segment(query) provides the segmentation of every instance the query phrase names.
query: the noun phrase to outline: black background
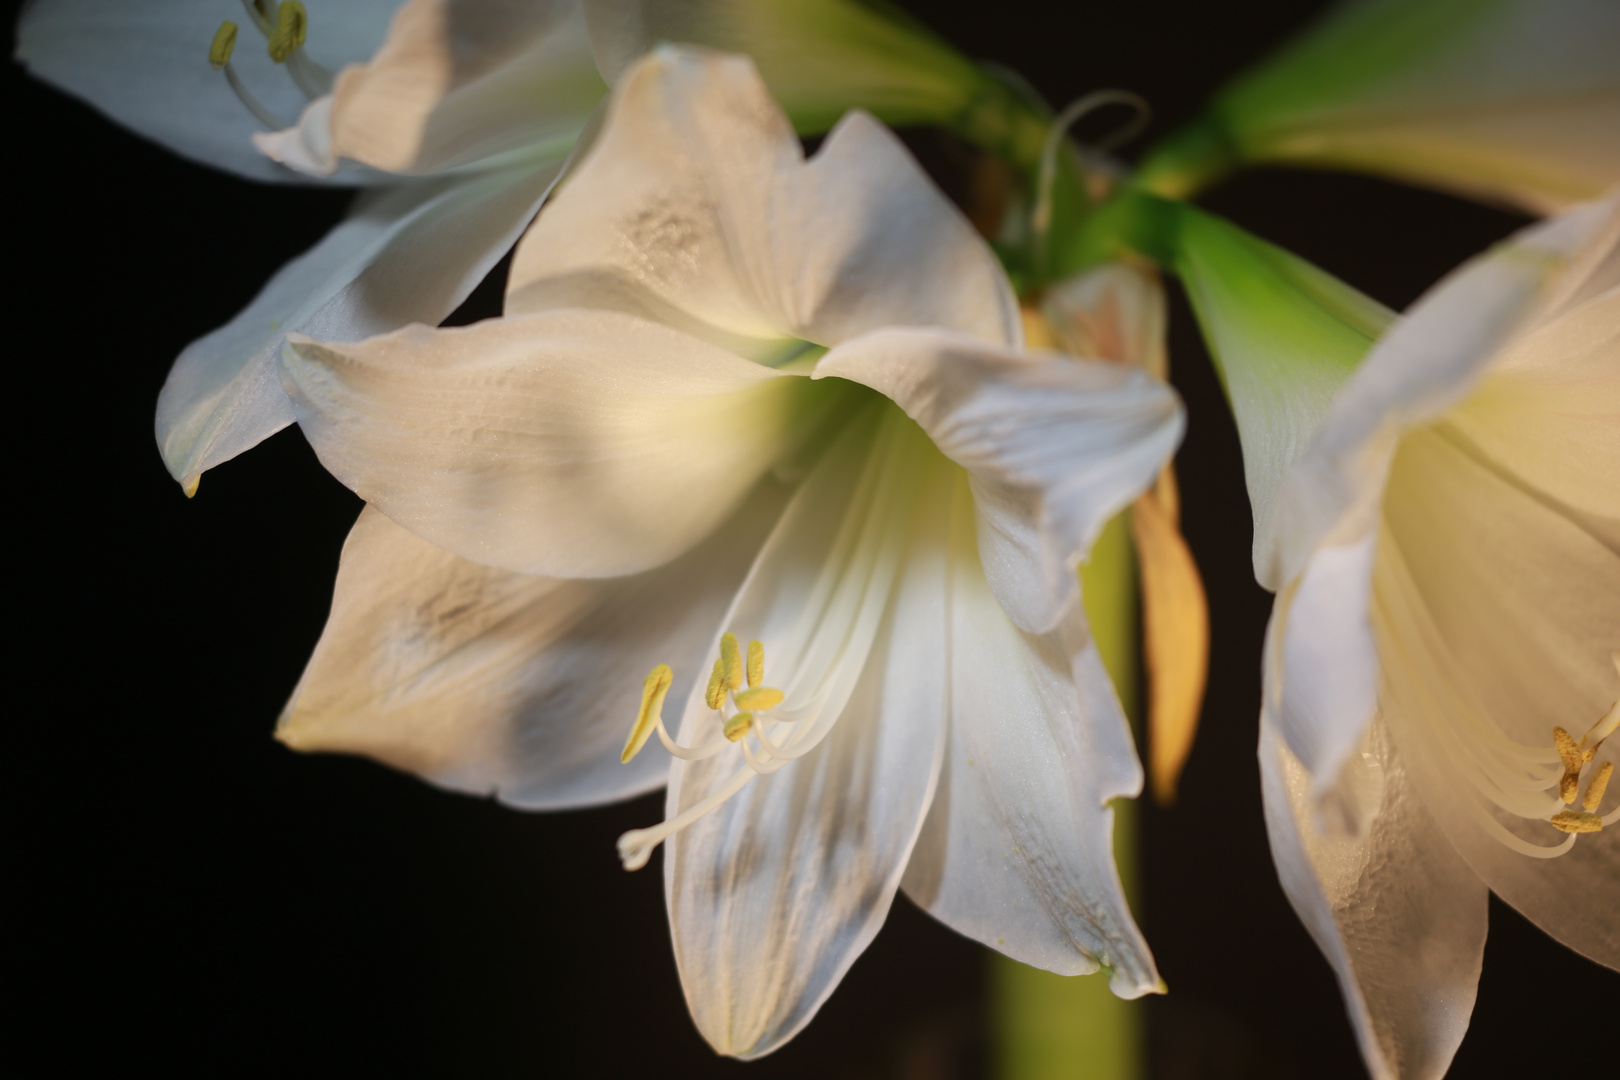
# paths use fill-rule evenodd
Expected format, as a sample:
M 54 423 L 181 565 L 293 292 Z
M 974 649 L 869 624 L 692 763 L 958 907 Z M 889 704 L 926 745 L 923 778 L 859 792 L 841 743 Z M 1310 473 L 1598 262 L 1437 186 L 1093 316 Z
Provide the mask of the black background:
M 252 185 L 180 161 L 10 67 L 4 76 L 8 140 L 6 381 L 10 436 L 10 565 L 8 894 L 21 1009 L 10 1009 L 41 1075 L 145 1064 L 160 1072 L 511 1075 L 969 1078 L 986 1075 L 986 954 L 900 900 L 878 939 L 812 1025 L 781 1053 L 749 1067 L 713 1057 L 688 1021 L 670 954 L 657 866 L 627 876 L 614 858 L 614 837 L 662 815 L 658 797 L 594 811 L 535 816 L 448 794 L 361 760 L 297 756 L 270 739 L 272 723 L 321 627 L 340 545 L 360 503 L 321 470 L 295 428 L 209 474 L 190 503 L 163 470 L 151 437 L 152 405 L 171 360 L 188 341 L 230 318 L 283 261 L 314 243 L 344 210 L 344 194 Z M 1174 994 L 1147 1003 L 1154 1077 L 1364 1077 L 1332 976 L 1278 888 L 1264 839 L 1254 755 L 1259 644 L 1270 599 L 1251 581 L 1249 517 L 1235 433 L 1184 303 L 1175 298 L 1173 373 L 1192 414 L 1180 462 L 1187 533 L 1205 573 L 1214 625 L 1209 699 L 1176 809 L 1143 808 L 1141 921 Z M 969 54 L 1017 67 L 1055 104 L 1115 85 L 1145 94 L 1157 112 L 1149 139 L 1185 119 L 1220 80 L 1261 55 L 1316 10 L 1302 2 L 908 5 Z M 1400 308 L 1446 270 L 1516 227 L 1517 216 L 1365 178 L 1262 171 L 1215 190 L 1204 203 Z M 1451 1076 L 1601 1075 L 1613 1048 L 1604 1031 L 1620 977 L 1566 951 L 1494 899 L 1479 1002 Z M 500 280 L 492 280 L 455 317 L 460 323 L 498 313 Z

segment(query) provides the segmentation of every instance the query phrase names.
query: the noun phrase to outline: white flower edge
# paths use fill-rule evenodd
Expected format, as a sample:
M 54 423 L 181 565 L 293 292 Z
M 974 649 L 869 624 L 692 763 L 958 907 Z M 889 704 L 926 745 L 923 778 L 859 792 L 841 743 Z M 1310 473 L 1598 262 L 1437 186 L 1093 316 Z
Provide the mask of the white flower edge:
M 255 150 L 250 137 L 263 128 L 208 62 L 210 44 L 222 18 L 244 19 L 241 10 L 214 0 L 174 0 L 136 5 L 105 4 L 96 0 L 37 0 L 24 8 L 17 25 L 17 56 L 35 76 L 87 102 L 113 120 L 193 161 L 261 182 L 312 183 L 317 180 L 279 166 Z M 371 56 L 401 0 L 347 0 L 322 6 L 312 20 L 308 49 L 320 62 L 334 67 Z M 289 120 L 300 115 L 308 100 L 287 73 L 272 63 L 256 30 L 246 25 L 234 61 L 245 84 L 265 106 Z M 330 177 L 332 183 L 351 185 L 375 182 L 358 174 Z
M 277 359 L 287 334 L 297 331 L 352 341 L 415 321 L 437 323 L 452 312 L 505 254 L 544 199 L 559 170 L 554 166 L 543 169 L 512 169 L 479 175 L 424 180 L 363 195 L 348 217 L 311 250 L 284 266 L 231 322 L 186 346 L 171 370 L 158 401 L 155 425 L 158 445 L 170 473 L 189 491 L 194 491 L 201 474 L 247 450 L 295 420 L 280 382 Z

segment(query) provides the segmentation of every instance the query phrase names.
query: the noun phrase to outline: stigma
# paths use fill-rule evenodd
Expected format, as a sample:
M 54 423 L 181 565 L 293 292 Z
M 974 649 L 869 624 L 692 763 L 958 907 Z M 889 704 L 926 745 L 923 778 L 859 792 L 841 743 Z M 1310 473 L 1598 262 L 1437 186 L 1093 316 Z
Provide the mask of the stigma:
M 306 99 L 313 100 L 330 92 L 333 82 L 333 74 L 309 58 L 303 49 L 308 33 L 308 14 L 301 0 L 241 0 L 249 18 L 265 39 L 267 52 L 274 64 L 281 65 Z M 238 24 L 227 20 L 220 25 L 209 48 L 208 59 L 214 69 L 223 72 L 226 81 L 243 106 L 262 124 L 272 131 L 284 129 L 292 125 L 265 105 L 249 91 L 231 63 L 238 37 Z
M 712 668 L 704 695 L 705 705 L 717 714 L 719 732 L 698 746 L 683 746 L 670 734 L 662 719 L 662 708 L 674 674 L 666 664 L 657 665 L 644 679 L 640 707 L 620 757 L 623 763 L 632 760 L 656 733 L 665 750 L 678 759 L 693 761 L 726 754 L 741 758 L 740 767 L 725 781 L 684 812 L 657 825 L 624 833 L 616 844 L 625 870 L 641 869 L 660 843 L 719 807 L 749 784 L 757 776 L 773 772 L 801 754 L 791 749 L 796 722 L 775 713 L 786 697 L 783 691 L 764 684 L 765 659 L 763 642 L 753 640 L 744 655 L 735 634 L 728 632 L 721 637 L 719 655 Z

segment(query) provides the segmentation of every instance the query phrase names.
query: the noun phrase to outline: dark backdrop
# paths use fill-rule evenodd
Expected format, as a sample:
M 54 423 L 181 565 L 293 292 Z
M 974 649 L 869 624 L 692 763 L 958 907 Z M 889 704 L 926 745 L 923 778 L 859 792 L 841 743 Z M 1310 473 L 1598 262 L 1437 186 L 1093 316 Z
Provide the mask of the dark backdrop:
M 343 213 L 344 194 L 254 186 L 178 161 L 9 66 L 4 76 L 13 187 L 4 224 L 11 280 L 6 331 L 11 443 L 12 622 L 9 871 L 24 1035 L 60 1073 L 146 1062 L 164 1072 L 321 1071 L 565 1076 L 964 1077 L 984 1076 L 985 954 L 900 900 L 882 934 L 810 1028 L 784 1051 L 750 1068 L 714 1058 L 689 1024 L 674 972 L 656 865 L 631 876 L 617 867 L 614 837 L 661 815 L 657 797 L 595 811 L 534 816 L 447 794 L 362 760 L 296 756 L 270 739 L 273 721 L 321 627 L 340 545 L 360 502 L 323 472 L 294 428 L 210 474 L 189 503 L 164 472 L 151 438 L 152 405 L 170 362 L 185 343 L 229 318 L 280 263 L 311 244 Z M 1214 623 L 1210 693 L 1177 808 L 1142 813 L 1142 921 L 1174 995 L 1147 1005 L 1157 1078 L 1364 1076 L 1330 971 L 1288 908 L 1268 860 L 1254 762 L 1259 643 L 1270 600 L 1250 578 L 1248 513 L 1235 434 L 1186 308 L 1177 296 L 1172 337 L 1174 376 L 1192 411 L 1181 463 L 1187 532 L 1206 576 Z M 1014 65 L 1056 104 L 1103 85 L 1133 88 L 1153 102 L 1156 135 L 1184 119 L 1224 77 L 1260 55 L 1316 9 L 1296 0 L 1222 4 L 1143 2 L 910 6 L 970 54 Z M 1512 230 L 1518 218 L 1428 193 L 1357 178 L 1260 172 L 1216 190 L 1205 203 L 1400 308 L 1448 268 Z M 1598 1075 L 1613 1042 L 1600 1032 L 1620 978 L 1566 951 L 1494 900 L 1480 999 L 1452 1076 Z M 466 322 L 499 311 L 495 280 L 456 316 Z

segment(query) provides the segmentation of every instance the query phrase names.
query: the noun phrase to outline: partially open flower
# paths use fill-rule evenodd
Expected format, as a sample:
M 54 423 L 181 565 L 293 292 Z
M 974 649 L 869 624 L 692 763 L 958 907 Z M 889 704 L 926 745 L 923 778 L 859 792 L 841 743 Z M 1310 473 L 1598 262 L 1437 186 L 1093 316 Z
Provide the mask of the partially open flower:
M 1206 291 L 1203 299 L 1240 424 L 1256 503 L 1256 573 L 1277 594 L 1266 649 L 1260 756 L 1272 849 L 1288 896 L 1337 971 L 1369 1065 L 1377 1078 L 1440 1077 L 1468 1026 L 1485 941 L 1487 892 L 1494 891 L 1553 936 L 1599 962 L 1620 967 L 1620 916 L 1606 900 L 1620 883 L 1613 825 L 1620 816 L 1610 788 L 1620 680 L 1620 350 L 1620 196 L 1609 196 L 1529 229 L 1454 273 L 1393 325 L 1323 408 L 1313 402 L 1338 361 L 1301 355 L 1292 369 L 1280 342 L 1313 326 L 1323 344 L 1360 334 L 1334 312 L 1357 310 L 1345 286 L 1316 278 L 1317 295 L 1338 300 L 1274 313 L 1270 343 Z

